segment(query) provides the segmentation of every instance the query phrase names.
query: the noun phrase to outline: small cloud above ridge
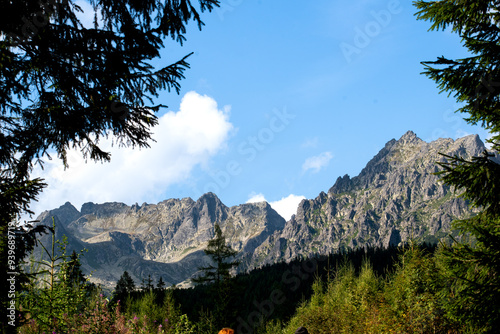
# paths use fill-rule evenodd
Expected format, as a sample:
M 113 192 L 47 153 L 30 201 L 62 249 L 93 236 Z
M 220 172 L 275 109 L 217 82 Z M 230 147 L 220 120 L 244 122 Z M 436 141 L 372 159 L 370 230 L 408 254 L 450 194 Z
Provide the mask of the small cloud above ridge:
M 319 155 L 310 157 L 306 159 L 302 166 L 302 169 L 304 173 L 310 170 L 314 173 L 318 172 L 329 164 L 330 160 L 333 158 L 333 154 L 330 152 L 324 152 L 320 154 Z

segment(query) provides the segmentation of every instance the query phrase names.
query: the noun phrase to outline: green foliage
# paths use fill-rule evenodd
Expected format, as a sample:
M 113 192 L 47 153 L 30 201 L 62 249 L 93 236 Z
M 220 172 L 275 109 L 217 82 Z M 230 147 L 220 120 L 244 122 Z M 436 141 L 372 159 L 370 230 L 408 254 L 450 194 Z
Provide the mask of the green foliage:
M 165 333 L 176 333 L 181 334 L 194 333 L 196 325 L 191 322 L 187 316 L 181 313 L 180 308 L 176 303 L 173 297 L 172 290 L 154 291 L 152 290 L 147 292 L 139 292 L 127 299 L 127 309 L 126 316 L 132 319 L 131 323 L 140 324 L 144 329 L 144 333 L 153 333 L 161 331 Z
M 283 329 L 282 328 L 283 326 L 280 320 L 272 320 L 264 324 L 264 329 L 260 331 L 258 331 L 258 333 L 269 334 L 274 334 L 283 333 Z
M 425 247 L 418 247 L 410 244 L 410 248 L 402 249 L 396 265 L 385 277 L 377 274 L 371 264 L 371 260 L 366 257 L 361 266 L 354 266 L 352 261 L 345 260 L 339 264 L 333 274 L 322 279 L 316 278 L 312 286 L 313 294 L 299 305 L 294 316 L 287 323 L 280 320 L 271 320 L 257 329 L 256 333 L 262 334 L 273 333 L 293 334 L 298 327 L 304 326 L 312 333 L 440 333 L 476 333 L 456 319 L 449 318 L 443 308 L 444 300 L 441 293 L 446 287 L 442 274 L 443 270 L 440 256 L 427 251 Z
M 196 326 L 190 322 L 186 315 L 181 315 L 180 319 L 179 320 L 174 327 L 174 334 L 192 334 L 197 333 L 196 330 Z
M 296 314 L 285 328 L 284 333 L 294 333 L 295 329 L 301 326 L 305 327 L 312 333 L 376 333 L 378 324 L 376 304 L 381 284 L 370 265 L 366 261 L 357 276 L 352 263 L 345 263 L 340 266 L 331 281 L 326 284 L 317 279 L 313 286 L 314 293 L 309 302 L 304 302 L 298 309 Z
M 384 293 L 384 298 L 386 305 L 386 323 L 397 332 L 422 333 L 450 333 L 456 327 L 443 315 L 442 301 L 439 297 L 439 293 L 444 287 L 440 268 L 433 254 L 427 253 L 410 243 L 410 247 L 401 254 L 398 266 L 386 285 Z
M 176 304 L 170 291 L 160 290 L 161 296 L 154 291 L 149 291 L 131 298 L 126 298 L 128 305 L 126 313 L 122 311 L 120 301 L 113 307 L 105 297 L 96 291 L 85 299 L 80 308 L 76 309 L 66 309 L 64 313 L 57 313 L 53 312 L 48 325 L 44 317 L 35 312 L 42 312 L 41 309 L 31 308 L 29 316 L 32 316 L 26 324 L 20 328 L 19 333 L 27 334 L 47 332 L 71 333 L 115 334 L 162 333 L 175 334 L 206 333 L 197 329 L 198 325 L 191 322 L 186 315 L 181 314 L 180 309 Z M 53 294 L 51 301 L 57 305 L 64 304 L 70 298 L 75 298 L 78 292 L 74 290 L 69 294 Z M 33 294 L 31 298 L 39 298 L 41 294 Z
M 40 242 L 40 245 L 43 249 L 42 259 L 32 261 L 32 279 L 26 287 L 26 293 L 21 297 L 20 304 L 23 310 L 29 313 L 30 318 L 36 320 L 41 328 L 47 330 L 66 330 L 67 324 L 63 319 L 64 315 L 76 313 L 82 308 L 85 300 L 86 290 L 79 268 L 78 255 L 68 256 L 66 252 L 67 241 L 65 236 L 62 241 L 55 240 L 55 223 L 52 230 L 51 246 L 48 248 Z M 59 250 L 55 251 L 58 245 Z M 43 258 L 44 254 L 48 259 Z
M 212 312 L 201 310 L 199 315 L 198 320 L 196 323 L 197 333 L 215 333 L 221 328 L 216 324 L 216 320 L 212 313 Z
M 204 267 L 199 268 L 203 273 L 202 275 L 196 278 L 192 279 L 192 281 L 198 284 L 209 283 L 215 283 L 218 287 L 224 279 L 225 280 L 230 279 L 230 269 L 239 265 L 239 261 L 232 261 L 228 262 L 227 260 L 235 256 L 238 253 L 225 243 L 227 242 L 218 223 L 214 224 L 214 230 L 215 234 L 214 238 L 209 241 L 204 253 L 210 257 L 214 264 Z
M 445 308 L 449 317 L 468 325 L 474 332 L 494 332 L 500 323 L 500 261 L 500 241 L 499 220 L 492 220 L 481 213 L 473 219 L 456 224 L 463 226 L 463 231 L 474 229 L 475 231 L 461 237 L 460 242 L 456 241 L 452 246 L 444 245 L 441 251 L 441 260 L 445 269 L 443 272 L 446 289 L 442 290 L 443 297 L 446 301 Z
M 424 62 L 426 69 L 424 73 L 436 82 L 441 90 L 453 95 L 462 106 L 458 111 L 468 114 L 467 121 L 472 124 L 479 124 L 491 133 L 492 150 L 468 161 L 460 157 L 448 157 L 448 162 L 441 164 L 444 169 L 440 174 L 444 182 L 452 186 L 481 211 L 476 217 L 454 223 L 461 233 L 461 238 L 453 240 L 453 244 L 444 248 L 442 252 L 442 262 L 446 268 L 446 283 L 449 288 L 444 292 L 446 302 L 444 306 L 449 316 L 460 321 L 476 331 L 495 332 L 500 326 L 500 211 L 500 166 L 494 158 L 500 151 L 500 57 L 498 41 L 500 37 L 500 14 L 497 1 L 480 0 L 476 1 L 416 1 L 415 5 L 418 9 L 417 18 L 432 21 L 431 31 L 449 28 L 460 36 L 464 45 L 472 55 L 468 58 L 453 60 L 442 57 L 432 62 Z

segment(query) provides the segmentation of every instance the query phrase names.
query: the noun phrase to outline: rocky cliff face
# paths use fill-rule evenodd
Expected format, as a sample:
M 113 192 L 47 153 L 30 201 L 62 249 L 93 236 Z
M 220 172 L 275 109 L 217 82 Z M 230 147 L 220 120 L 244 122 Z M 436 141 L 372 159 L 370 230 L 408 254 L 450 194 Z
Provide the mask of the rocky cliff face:
M 396 245 L 412 237 L 419 240 L 434 242 L 449 233 L 452 220 L 471 214 L 465 202 L 459 198 L 433 174 L 440 169 L 435 163 L 446 159 L 438 153 L 468 157 L 478 155 L 486 148 L 477 136 L 469 136 L 456 140 L 442 139 L 429 143 L 424 142 L 410 131 L 398 140 L 391 140 L 366 166 L 358 176 L 351 178 L 347 175 L 339 178 L 327 193 L 322 192 L 317 198 L 302 201 L 292 219 L 286 222 L 266 202 L 227 207 L 212 193 L 205 194 L 196 201 L 189 198 L 167 200 L 160 203 L 128 206 L 122 203 L 84 204 L 79 212 L 69 202 L 57 209 L 43 213 L 39 218 L 42 224 L 51 225 L 52 217 L 56 220 L 57 236 L 68 235 L 69 249 L 89 249 L 81 261 L 87 273 L 93 271 L 92 280 L 111 288 L 125 269 L 138 283 L 149 275 L 156 281 L 161 277 L 168 283 L 176 284 L 192 277 L 200 266 L 206 265 L 207 260 L 202 251 L 214 234 L 214 223 L 218 222 L 232 247 L 239 252 L 240 270 L 246 270 L 268 263 L 321 253 L 328 253 L 355 247 Z
M 255 252 L 251 261 L 254 266 L 271 263 L 281 259 L 288 260 L 296 257 L 366 246 L 386 247 L 390 245 L 397 245 L 410 238 L 428 242 L 435 242 L 450 232 L 450 225 L 453 220 L 472 214 L 465 201 L 457 197 L 453 190 L 441 183 L 438 176 L 433 174 L 441 169 L 436 163 L 447 160 L 440 153 L 465 157 L 480 155 L 486 149 L 477 135 L 468 136 L 455 141 L 451 139 L 440 139 L 430 143 L 423 142 L 410 130 L 398 140 L 391 140 L 385 146 L 365 167 L 358 176 L 351 178 L 347 175 L 338 178 L 327 194 L 323 192 L 314 199 L 301 201 L 295 216 L 287 222 L 283 230 L 275 232 Z
M 156 282 L 161 275 L 166 284 L 176 284 L 189 278 L 197 272 L 197 268 L 206 265 L 207 259 L 202 252 L 209 240 L 214 237 L 214 222 L 219 222 L 227 240 L 233 248 L 243 254 L 253 254 L 255 248 L 274 232 L 283 228 L 285 220 L 274 211 L 266 202 L 227 207 L 212 192 L 202 196 L 196 202 L 189 198 L 181 199 L 170 199 L 154 205 L 150 204 L 128 206 L 122 203 L 107 203 L 103 204 L 85 203 L 79 211 L 68 203 L 57 209 L 43 213 L 38 219 L 42 224 L 51 225 L 53 216 L 56 223 L 57 237 L 68 236 L 70 250 L 88 249 L 82 260 L 83 268 L 88 272 L 93 272 L 92 280 L 108 287 L 113 286 L 124 270 L 128 271 L 137 283 L 150 275 Z M 42 242 L 47 243 L 49 238 L 45 237 Z

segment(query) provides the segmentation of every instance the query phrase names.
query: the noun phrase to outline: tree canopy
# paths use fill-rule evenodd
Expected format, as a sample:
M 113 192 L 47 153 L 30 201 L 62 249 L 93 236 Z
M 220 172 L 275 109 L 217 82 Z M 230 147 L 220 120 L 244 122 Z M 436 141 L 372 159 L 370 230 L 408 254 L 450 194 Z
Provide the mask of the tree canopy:
M 22 1 L 0 0 L 0 255 L 2 265 L 0 277 L 5 281 L 7 269 L 7 244 L 8 232 L 16 236 L 16 258 L 21 259 L 32 249 L 40 229 L 30 230 L 29 225 L 22 227 L 14 221 L 23 213 L 31 213 L 29 203 L 36 199 L 46 185 L 43 180 L 30 175 L 35 164 L 52 155 L 59 157 L 67 168 L 67 150 L 78 149 L 87 160 L 108 161 L 111 155 L 101 148 L 102 139 L 112 136 L 115 144 L 136 147 L 148 147 L 151 137 L 151 128 L 157 124 L 156 112 L 162 107 L 153 101 L 161 91 L 179 92 L 181 79 L 189 66 L 187 59 L 190 54 L 156 68 L 151 63 L 159 58 L 166 39 L 170 39 L 181 45 L 186 39 L 187 26 L 191 21 L 200 28 L 204 25 L 200 15 L 219 6 L 219 0 L 86 0 L 92 11 L 83 12 L 82 3 L 74 0 L 60 0 Z M 94 16 L 93 24 L 85 23 L 84 16 Z M 6 306 L 6 295 L 0 298 L 1 306 Z M 14 271 L 23 271 L 16 263 Z
M 439 57 L 434 61 L 424 61 L 425 74 L 437 83 L 440 90 L 454 96 L 458 102 L 462 105 L 457 111 L 468 114 L 465 119 L 472 124 L 478 124 L 490 131 L 492 135 L 490 142 L 498 147 L 500 140 L 500 116 L 499 109 L 500 75 L 499 63 L 500 47 L 498 41 L 500 37 L 500 15 L 498 1 L 485 0 L 471 1 L 447 0 L 443 1 L 414 1 L 415 5 L 418 9 L 417 18 L 421 20 L 428 20 L 432 22 L 430 30 L 440 30 L 449 29 L 460 36 L 465 48 L 470 52 L 470 56 L 460 59 L 450 59 L 443 56 Z
M 491 151 L 485 151 L 481 156 L 466 160 L 461 157 L 448 157 L 448 162 L 440 164 L 444 168 L 440 174 L 444 182 L 455 187 L 471 204 L 479 209 L 480 213 L 469 219 L 459 221 L 454 224 L 463 236 L 455 241 L 451 247 L 443 247 L 444 261 L 448 271 L 449 289 L 443 293 L 449 301 L 446 306 L 450 316 L 477 329 L 488 332 L 495 331 L 500 324 L 500 168 L 498 157 L 500 146 L 500 23 L 499 1 L 476 0 L 472 1 L 444 0 L 446 1 L 415 1 L 418 19 L 432 21 L 431 30 L 440 30 L 449 29 L 460 36 L 465 47 L 471 56 L 460 59 L 449 59 L 443 56 L 434 61 L 423 62 L 426 75 L 436 82 L 441 91 L 454 96 L 461 106 L 457 111 L 467 114 L 466 121 L 474 125 L 478 124 L 490 131 L 491 137 L 487 140 L 492 146 Z
M 124 300 L 128 295 L 129 294 L 135 290 L 135 284 L 133 280 L 127 271 L 124 271 L 124 272 L 121 276 L 117 282 L 114 292 L 113 301 L 117 301 L 121 300 L 123 302 Z
M 216 0 L 199 0 L 196 8 L 190 0 L 148 0 L 144 1 L 126 0 L 91 0 L 95 17 L 93 27 L 84 26 L 81 20 L 82 9 L 74 0 L 21 1 L 2 0 L 0 18 L 0 165 L 2 169 L 2 184 L 10 176 L 25 181 L 25 185 L 32 192 L 24 191 L 25 197 L 14 198 L 19 204 L 17 208 L 26 208 L 27 200 L 34 198 L 43 185 L 40 180 L 32 180 L 36 184 L 29 185 L 26 180 L 33 163 L 53 151 L 67 165 L 67 149 L 78 147 L 86 158 L 97 160 L 109 160 L 111 155 L 100 148 L 99 140 L 112 134 L 119 144 L 146 147 L 151 137 L 150 128 L 158 123 L 155 113 L 161 106 L 153 103 L 161 90 L 179 91 L 184 72 L 189 66 L 187 59 L 189 55 L 157 69 L 150 64 L 152 60 L 159 58 L 166 37 L 181 43 L 186 39 L 186 26 L 191 19 L 201 28 L 203 24 L 200 13 L 211 10 L 220 3 Z

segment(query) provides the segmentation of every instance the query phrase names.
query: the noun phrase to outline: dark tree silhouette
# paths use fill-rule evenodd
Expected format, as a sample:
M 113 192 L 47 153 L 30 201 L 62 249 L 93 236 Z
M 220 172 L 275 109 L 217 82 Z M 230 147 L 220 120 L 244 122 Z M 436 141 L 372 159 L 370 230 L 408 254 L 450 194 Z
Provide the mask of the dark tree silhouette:
M 166 285 L 161 276 L 160 277 L 157 283 L 157 288 L 161 290 L 163 290 L 164 289 Z
M 0 234 L 0 279 L 5 283 L 7 271 L 8 233 L 15 233 L 17 238 L 16 259 L 22 259 L 33 246 L 36 239 L 34 232 L 13 222 L 23 213 L 29 213 L 29 203 L 36 198 L 46 185 L 41 179 L 30 176 L 33 166 L 51 154 L 60 157 L 67 168 L 67 151 L 72 148 L 79 149 L 88 160 L 107 161 L 111 155 L 100 147 L 100 140 L 112 134 L 119 145 L 127 146 L 148 147 L 152 127 L 158 123 L 156 113 L 162 105 L 154 105 L 154 100 L 162 90 L 179 92 L 181 79 L 189 65 L 186 56 L 156 68 L 150 64 L 159 57 L 167 37 L 181 44 L 186 38 L 186 25 L 192 20 L 198 27 L 202 27 L 201 13 L 220 5 L 218 0 L 200 0 L 193 4 L 191 0 L 87 0 L 93 5 L 95 18 L 93 26 L 84 26 L 77 15 L 82 10 L 74 0 L 17 1 L 0 0 Z M 3 308 L 7 305 L 6 293 L 0 299 Z M 21 269 L 17 264 L 17 273 Z
M 78 254 L 74 250 L 70 256 L 65 268 L 66 274 L 65 273 L 66 281 L 69 285 L 76 286 L 81 286 L 86 283 L 86 279 L 81 269 L 81 265 Z
M 440 56 L 436 61 L 424 61 L 426 75 L 436 82 L 441 90 L 453 95 L 461 105 L 457 111 L 467 114 L 466 121 L 472 124 L 478 124 L 491 132 L 489 141 L 492 146 L 491 152 L 485 151 L 482 155 L 468 160 L 458 157 L 448 157 L 448 162 L 440 164 L 444 169 L 440 174 L 445 183 L 454 186 L 471 205 L 480 209 L 480 213 L 472 218 L 456 222 L 455 226 L 461 231 L 462 239 L 454 240 L 453 246 L 445 247 L 442 254 L 448 270 L 449 289 L 444 292 L 447 310 L 452 318 L 470 326 L 474 332 L 496 332 L 500 325 L 500 167 L 495 157 L 500 152 L 500 14 L 498 1 L 488 1 L 482 0 L 466 1 L 447 0 L 443 1 L 416 1 L 415 5 L 418 9 L 417 18 L 432 21 L 431 30 L 450 29 L 461 37 L 464 44 L 471 56 L 460 59 L 448 59 Z
M 148 274 L 148 278 L 146 279 L 142 279 L 141 285 L 141 289 L 144 291 L 150 291 L 154 288 L 153 281 L 150 274 Z
M 124 272 L 117 282 L 113 295 L 112 301 L 114 302 L 118 302 L 119 301 L 124 305 L 123 303 L 125 299 L 129 294 L 135 290 L 135 284 L 133 280 L 127 271 L 124 271 Z
M 211 298 L 214 304 L 212 307 L 216 326 L 220 327 L 225 325 L 235 309 L 230 307 L 231 303 L 234 298 L 234 288 L 232 283 L 230 270 L 239 265 L 239 261 L 229 260 L 236 256 L 237 252 L 227 245 L 225 237 L 218 223 L 215 223 L 214 228 L 215 235 L 209 242 L 204 252 L 211 258 L 213 264 L 205 267 L 199 267 L 203 274 L 191 280 L 197 284 L 207 284 L 211 283 L 210 290 Z
M 215 237 L 209 241 L 207 247 L 203 252 L 210 257 L 213 263 L 208 266 L 199 268 L 203 273 L 202 275 L 195 278 L 192 281 L 198 284 L 215 283 L 218 287 L 222 281 L 231 278 L 230 272 L 231 268 L 239 266 L 239 261 L 226 261 L 234 256 L 238 253 L 228 245 L 227 246 L 225 238 L 219 225 L 217 222 L 214 226 Z

